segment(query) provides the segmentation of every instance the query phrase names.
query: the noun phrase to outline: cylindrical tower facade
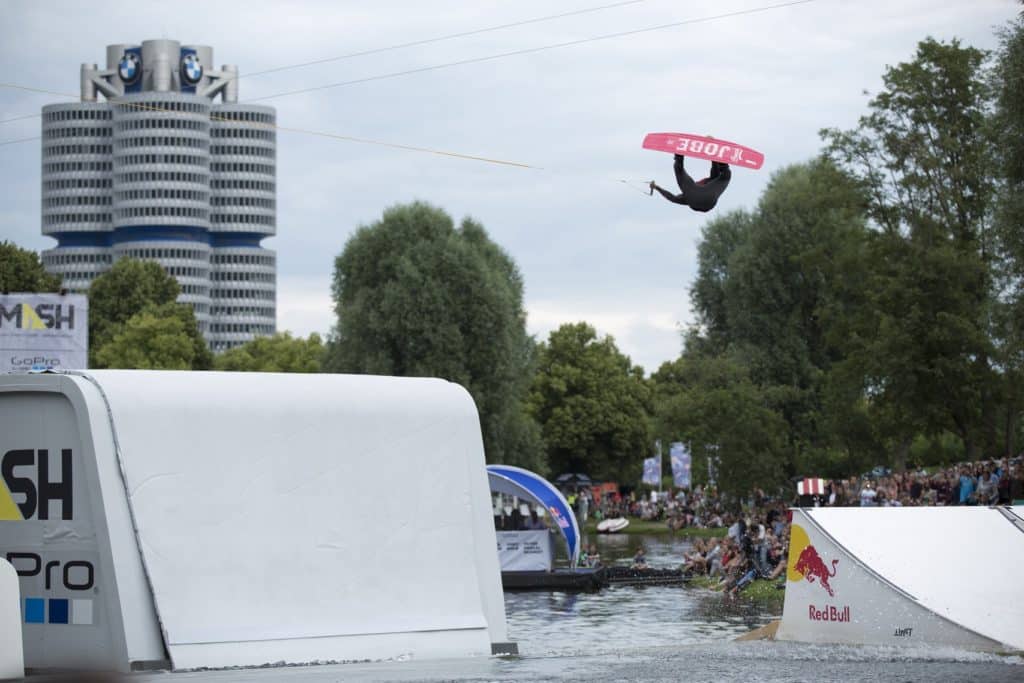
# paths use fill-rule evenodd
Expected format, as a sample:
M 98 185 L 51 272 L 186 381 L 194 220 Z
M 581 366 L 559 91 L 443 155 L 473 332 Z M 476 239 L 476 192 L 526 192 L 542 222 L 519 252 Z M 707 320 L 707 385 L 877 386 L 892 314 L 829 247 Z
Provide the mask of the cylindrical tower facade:
M 256 105 L 226 104 L 214 106 L 211 118 L 211 232 L 213 248 L 213 311 L 209 339 L 213 350 L 229 348 L 258 336 L 274 333 L 276 316 L 276 257 L 273 251 L 261 247 L 261 240 L 276 233 L 276 124 L 274 108 Z
M 178 280 L 181 291 L 179 301 L 192 305 L 201 330 L 206 333 L 210 320 L 210 101 L 205 97 L 177 92 L 144 92 L 122 96 L 113 104 L 114 196 L 114 220 L 113 249 L 115 258 L 130 257 L 156 261 Z
M 42 259 L 47 270 L 61 277 L 66 288 L 76 292 L 85 291 L 94 278 L 109 268 L 111 262 L 112 214 L 112 123 L 110 107 L 104 103 L 76 103 L 48 105 L 43 108 L 42 123 L 41 221 L 43 234 L 57 239 L 57 246 L 43 252 Z
M 83 63 L 81 70 L 82 103 L 48 105 L 43 109 L 42 231 L 59 242 L 42 255 L 47 270 L 61 276 L 67 288 L 82 292 L 119 257 L 156 261 L 179 282 L 180 302 L 191 304 L 209 345 L 217 352 L 276 331 L 276 256 L 260 242 L 276 232 L 276 134 L 273 107 L 237 104 L 237 66 L 214 70 L 212 48 L 182 44 L 174 40 L 151 40 L 138 45 L 108 45 L 105 70 Z

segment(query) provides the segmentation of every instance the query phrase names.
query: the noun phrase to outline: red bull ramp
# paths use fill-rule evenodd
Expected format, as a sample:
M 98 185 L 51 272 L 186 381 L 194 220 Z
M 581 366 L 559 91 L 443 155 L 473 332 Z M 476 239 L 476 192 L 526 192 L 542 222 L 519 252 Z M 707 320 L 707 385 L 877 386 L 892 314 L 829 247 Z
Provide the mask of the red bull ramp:
M 776 637 L 781 640 L 821 643 L 880 645 L 935 645 L 996 652 L 1024 651 L 1024 596 L 1019 577 L 1024 564 L 1024 508 L 923 507 L 919 508 L 818 508 L 793 510 L 784 613 Z

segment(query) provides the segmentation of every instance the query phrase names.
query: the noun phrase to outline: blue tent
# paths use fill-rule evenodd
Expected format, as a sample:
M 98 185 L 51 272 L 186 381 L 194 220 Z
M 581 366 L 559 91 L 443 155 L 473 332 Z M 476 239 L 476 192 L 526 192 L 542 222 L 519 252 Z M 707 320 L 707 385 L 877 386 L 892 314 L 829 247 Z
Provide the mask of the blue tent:
M 487 465 L 491 491 L 497 492 L 533 501 L 537 504 L 542 505 L 554 521 L 566 540 L 571 566 L 576 567 L 580 551 L 580 533 L 574 513 L 563 495 L 548 481 L 536 473 L 517 467 L 502 465 Z

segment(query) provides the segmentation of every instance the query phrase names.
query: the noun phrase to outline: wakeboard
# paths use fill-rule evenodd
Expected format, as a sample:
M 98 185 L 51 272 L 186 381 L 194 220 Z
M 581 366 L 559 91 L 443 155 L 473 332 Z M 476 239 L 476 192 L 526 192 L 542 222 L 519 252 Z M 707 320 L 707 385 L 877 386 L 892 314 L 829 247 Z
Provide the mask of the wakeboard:
M 706 136 L 681 133 L 650 133 L 645 136 L 642 147 L 646 149 L 680 155 L 715 162 L 721 162 L 758 171 L 764 163 L 764 155 L 754 149 L 735 143 Z

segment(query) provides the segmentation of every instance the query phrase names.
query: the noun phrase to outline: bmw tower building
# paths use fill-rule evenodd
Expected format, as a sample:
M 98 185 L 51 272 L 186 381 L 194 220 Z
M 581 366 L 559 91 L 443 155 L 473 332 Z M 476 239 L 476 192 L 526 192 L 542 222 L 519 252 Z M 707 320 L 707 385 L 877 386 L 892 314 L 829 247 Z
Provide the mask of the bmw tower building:
M 268 106 L 238 104 L 238 69 L 232 65 L 214 69 L 212 47 L 188 46 L 169 40 L 150 40 L 138 45 L 108 45 L 105 70 L 89 63 L 81 66 L 81 102 L 43 106 L 42 139 L 42 233 L 58 240 L 56 246 L 42 253 L 46 269 L 62 278 L 67 290 L 81 292 L 120 257 L 157 261 L 181 286 L 179 301 L 192 305 L 201 330 L 214 352 L 275 332 L 276 261 L 274 252 L 261 246 L 262 240 L 275 234 L 275 110 Z

